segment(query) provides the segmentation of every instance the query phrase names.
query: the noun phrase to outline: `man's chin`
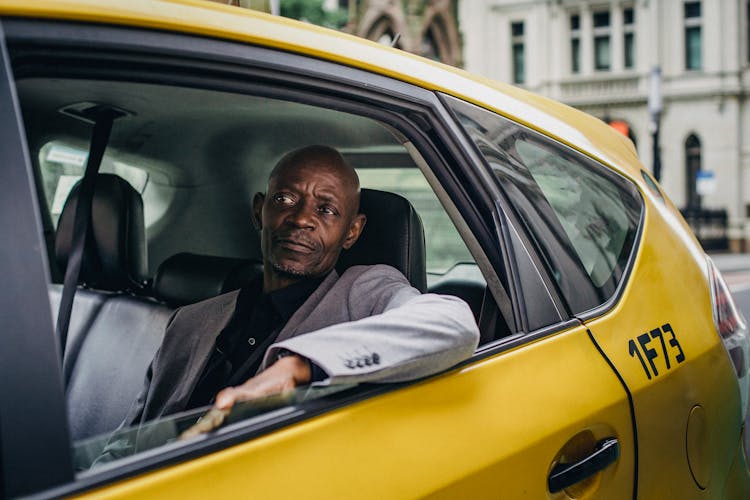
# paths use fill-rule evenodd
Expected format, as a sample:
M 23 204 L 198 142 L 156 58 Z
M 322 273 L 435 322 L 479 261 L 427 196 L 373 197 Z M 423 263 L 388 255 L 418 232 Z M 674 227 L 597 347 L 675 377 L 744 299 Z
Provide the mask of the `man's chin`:
M 273 263 L 272 266 L 276 274 L 282 277 L 295 280 L 308 278 L 313 276 L 313 273 L 308 270 L 298 268 L 298 267 L 286 265 L 278 263 Z

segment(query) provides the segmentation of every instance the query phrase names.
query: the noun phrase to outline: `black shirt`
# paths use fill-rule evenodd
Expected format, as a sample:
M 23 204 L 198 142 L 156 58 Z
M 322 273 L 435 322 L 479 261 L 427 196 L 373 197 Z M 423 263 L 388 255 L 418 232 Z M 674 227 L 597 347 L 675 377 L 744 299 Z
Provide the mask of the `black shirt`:
M 240 384 L 255 375 L 260 366 L 265 352 L 292 316 L 319 286 L 325 277 L 306 279 L 294 284 L 267 294 L 262 291 L 262 278 L 255 279 L 248 287 L 242 289 L 238 295 L 236 308 L 233 317 L 216 339 L 215 348 L 194 389 L 186 409 L 194 408 L 212 403 L 215 396 L 220 390 L 226 387 Z M 327 375 L 318 367 L 311 364 L 312 380 L 322 380 Z

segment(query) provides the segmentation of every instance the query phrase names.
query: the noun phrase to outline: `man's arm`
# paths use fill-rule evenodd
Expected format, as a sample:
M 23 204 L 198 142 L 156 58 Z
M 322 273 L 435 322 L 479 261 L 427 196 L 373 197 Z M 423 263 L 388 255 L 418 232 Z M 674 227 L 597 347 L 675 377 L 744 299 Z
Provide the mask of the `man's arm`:
M 310 360 L 328 375 L 320 384 L 375 382 L 399 382 L 427 376 L 447 369 L 472 355 L 478 344 L 479 332 L 471 310 L 466 303 L 456 297 L 431 294 L 422 295 L 396 270 L 387 266 L 375 266 L 363 274 L 353 285 L 346 306 L 356 320 L 327 327 L 282 341 L 270 347 L 264 358 L 265 371 L 240 386 L 226 389 L 217 396 L 217 406 L 228 409 L 234 402 L 277 393 L 310 382 Z M 288 351 L 297 355 L 278 358 L 279 352 Z
M 280 349 L 286 349 L 312 361 L 328 374 L 329 378 L 322 383 L 401 382 L 427 376 L 449 368 L 472 355 L 478 344 L 479 332 L 471 310 L 466 303 L 456 297 L 431 294 L 420 295 L 417 291 L 407 299 L 402 293 L 393 297 L 397 304 L 389 303 L 390 307 L 382 313 L 351 322 L 330 326 L 317 331 L 291 338 L 271 346 L 265 359 L 272 359 Z

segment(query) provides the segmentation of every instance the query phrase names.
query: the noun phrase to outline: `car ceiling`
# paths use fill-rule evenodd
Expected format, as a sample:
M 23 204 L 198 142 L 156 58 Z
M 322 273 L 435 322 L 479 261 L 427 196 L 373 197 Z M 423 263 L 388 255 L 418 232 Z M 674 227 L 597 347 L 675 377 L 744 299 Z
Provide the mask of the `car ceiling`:
M 19 81 L 17 85 L 31 150 L 38 151 L 51 139 L 62 139 L 84 150 L 88 148 L 91 126 L 64 114 L 60 110 L 75 103 L 88 102 L 113 105 L 128 111 L 130 115 L 115 121 L 107 154 L 115 154 L 118 160 L 148 170 L 152 181 L 177 187 L 197 186 L 252 176 L 264 177 L 279 157 L 290 149 L 311 144 L 326 144 L 352 152 L 360 150 L 404 151 L 396 137 L 384 126 L 370 119 L 337 111 L 285 101 L 199 89 L 142 83 L 64 79 L 29 78 Z
M 379 159 L 414 166 L 399 135 L 386 126 L 370 119 L 329 109 L 265 98 L 200 89 L 145 83 L 75 79 L 25 78 L 16 82 L 34 167 L 39 169 L 39 154 L 44 145 L 54 140 L 83 151 L 88 150 L 92 125 L 59 112 L 63 108 L 82 102 L 109 104 L 128 111 L 129 115 L 115 121 L 105 158 L 148 171 L 149 186 L 143 194 L 147 202 L 159 199 L 165 211 L 148 229 L 149 270 L 153 274 L 161 261 L 176 253 L 186 251 L 202 254 L 257 258 L 259 254 L 258 236 L 250 223 L 251 199 L 255 192 L 264 191 L 268 172 L 283 154 L 298 147 L 313 144 L 325 144 L 339 148 L 357 165 L 381 166 Z

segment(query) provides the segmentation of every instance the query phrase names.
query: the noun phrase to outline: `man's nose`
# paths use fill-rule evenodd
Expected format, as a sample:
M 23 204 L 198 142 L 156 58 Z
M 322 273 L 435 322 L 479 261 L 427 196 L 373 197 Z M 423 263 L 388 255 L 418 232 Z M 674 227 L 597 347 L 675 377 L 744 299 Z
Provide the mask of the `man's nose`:
M 315 209 L 312 203 L 300 202 L 289 211 L 285 220 L 287 224 L 300 228 L 311 229 L 315 227 Z

